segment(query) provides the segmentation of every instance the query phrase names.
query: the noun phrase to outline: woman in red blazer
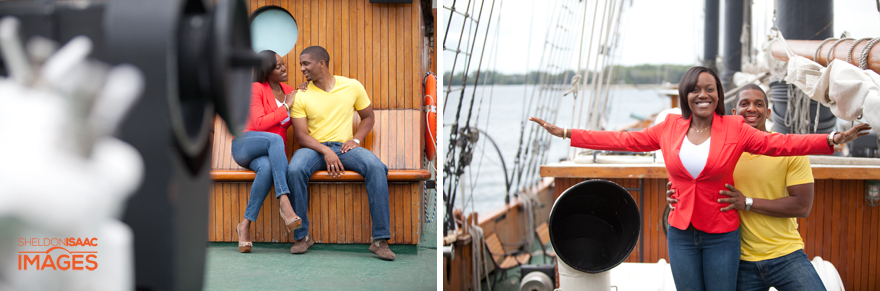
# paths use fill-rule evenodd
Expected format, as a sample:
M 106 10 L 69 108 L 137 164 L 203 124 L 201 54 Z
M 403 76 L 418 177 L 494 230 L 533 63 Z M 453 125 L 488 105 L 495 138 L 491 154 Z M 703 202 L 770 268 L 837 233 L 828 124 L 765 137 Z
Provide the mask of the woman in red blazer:
M 253 170 L 256 174 L 245 211 L 244 219 L 237 226 L 240 252 L 250 252 L 252 245 L 249 236 L 250 223 L 256 220 L 263 202 L 274 182 L 276 198 L 280 199 L 280 212 L 289 232 L 302 226 L 301 220 L 294 211 L 288 196 L 290 192 L 287 183 L 287 170 L 288 162 L 285 149 L 287 137 L 287 129 L 292 125 L 288 112 L 294 101 L 296 90 L 284 83 L 288 81 L 287 68 L 281 57 L 273 51 L 265 50 L 259 54 L 263 60 L 261 68 L 256 71 L 256 82 L 252 83 L 252 91 L 250 109 L 247 123 L 243 133 L 233 139 L 231 147 L 232 156 L 236 163 L 243 167 Z
M 745 123 L 743 117 L 738 115 L 725 115 L 724 102 L 718 98 L 724 92 L 719 77 L 711 70 L 704 67 L 693 67 L 685 73 L 679 85 L 679 93 L 682 115 L 668 115 L 665 121 L 639 132 L 592 131 L 561 128 L 534 117 L 530 118 L 553 135 L 571 139 L 571 146 L 600 150 L 645 151 L 661 150 L 665 159 L 665 165 L 673 188 L 677 189 L 674 199 L 679 201 L 667 219 L 671 226 L 668 230 L 668 247 L 674 280 L 678 290 L 734 290 L 740 254 L 739 217 L 735 211 L 720 211 L 726 204 L 718 202 L 726 184 L 734 185 L 733 172 L 742 152 L 774 156 L 784 156 L 833 153 L 833 145 L 848 142 L 867 133 L 870 128 L 866 125 L 855 127 L 846 133 L 789 135 L 763 132 Z

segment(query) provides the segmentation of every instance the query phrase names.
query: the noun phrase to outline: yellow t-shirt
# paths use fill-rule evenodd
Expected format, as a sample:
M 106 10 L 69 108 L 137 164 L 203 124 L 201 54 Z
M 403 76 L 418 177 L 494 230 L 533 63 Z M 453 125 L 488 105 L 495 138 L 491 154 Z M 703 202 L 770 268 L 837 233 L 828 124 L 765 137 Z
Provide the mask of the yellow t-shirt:
M 309 134 L 320 142 L 344 142 L 353 138 L 353 115 L 355 110 L 362 110 L 371 104 L 363 86 L 359 81 L 340 76 L 335 76 L 335 86 L 329 93 L 322 90 L 310 82 L 306 92 L 298 92 L 290 114 L 291 118 L 307 118 Z
M 743 153 L 735 168 L 734 175 L 735 187 L 747 197 L 767 199 L 775 199 L 790 196 L 786 187 L 814 182 L 809 161 L 806 156 L 776 157 Z M 741 260 L 748 261 L 758 261 L 776 258 L 783 256 L 804 248 L 804 244 L 799 234 L 797 218 L 779 218 L 748 211 L 738 211 L 741 219 Z

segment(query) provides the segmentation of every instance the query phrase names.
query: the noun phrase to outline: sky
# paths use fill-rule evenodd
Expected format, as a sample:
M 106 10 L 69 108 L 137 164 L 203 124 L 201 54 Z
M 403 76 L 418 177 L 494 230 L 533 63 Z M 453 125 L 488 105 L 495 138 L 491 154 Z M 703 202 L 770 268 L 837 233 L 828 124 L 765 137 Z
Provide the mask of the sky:
M 561 22 L 563 27 L 569 30 L 568 37 L 555 42 L 561 46 L 569 46 L 573 53 L 568 58 L 570 62 L 562 62 L 564 66 L 574 70 L 577 65 L 577 51 L 587 51 L 589 40 L 591 23 L 587 23 L 585 40 L 582 46 L 576 41 L 580 36 L 582 23 L 569 20 L 568 14 L 580 17 L 584 12 L 584 3 L 572 0 L 495 0 L 495 10 L 489 26 L 488 44 L 482 66 L 506 73 L 519 73 L 538 69 L 541 64 L 541 54 L 548 32 L 548 22 L 554 27 Z M 620 45 L 613 63 L 625 65 L 650 64 L 670 64 L 695 65 L 702 56 L 703 44 L 704 0 L 625 0 L 623 7 L 623 17 L 618 30 L 621 34 Z M 847 30 L 854 38 L 880 36 L 880 16 L 876 0 L 835 0 L 834 5 L 834 32 L 835 38 Z M 454 53 L 443 49 L 469 51 L 468 44 L 464 42 L 459 49 L 458 38 L 462 29 L 463 17 L 455 13 L 450 23 L 449 10 L 439 7 L 439 27 L 441 58 L 444 72 L 453 67 L 462 71 L 463 54 L 456 61 Z M 771 24 L 774 0 L 753 0 L 753 38 L 758 45 L 762 44 Z M 481 36 L 485 35 L 490 7 L 493 0 L 484 0 L 486 6 L 481 15 L 480 27 L 475 29 Z M 482 38 L 478 38 L 471 70 L 475 68 L 480 52 Z M 455 2 L 457 11 L 465 11 L 469 1 L 460 0 Z M 570 6 L 565 13 L 554 12 L 555 17 L 548 17 L 552 10 L 564 6 Z M 588 19 L 592 19 L 595 1 L 588 1 Z M 719 5 L 722 9 L 719 23 L 723 32 L 724 18 L 724 0 Z M 442 5 L 448 9 L 452 6 L 453 0 L 443 0 Z M 449 39 L 442 39 L 448 23 Z M 476 5 L 472 10 L 472 14 L 478 14 L 480 6 Z M 593 50 L 597 49 L 598 40 L 594 39 Z M 581 56 L 581 67 L 586 63 L 586 58 Z M 599 20 L 604 5 L 599 5 Z M 723 44 L 719 44 L 719 54 L 723 52 Z M 600 33 L 597 27 L 595 37 Z

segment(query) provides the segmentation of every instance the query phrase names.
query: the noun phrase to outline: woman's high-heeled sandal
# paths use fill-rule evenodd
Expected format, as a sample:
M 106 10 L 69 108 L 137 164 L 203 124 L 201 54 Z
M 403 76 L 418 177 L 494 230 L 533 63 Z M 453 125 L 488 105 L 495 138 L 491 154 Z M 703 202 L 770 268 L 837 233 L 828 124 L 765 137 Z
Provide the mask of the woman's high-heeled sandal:
M 302 227 L 302 221 L 300 217 L 299 216 L 295 216 L 294 218 L 289 219 L 284 216 L 283 212 L 279 206 L 279 212 L 286 225 L 288 232 L 291 232 Z
M 240 253 L 250 253 L 253 245 L 252 242 L 249 241 L 245 242 L 239 241 L 238 244 L 238 249 Z M 236 227 L 236 235 L 239 235 L 240 237 L 238 229 Z

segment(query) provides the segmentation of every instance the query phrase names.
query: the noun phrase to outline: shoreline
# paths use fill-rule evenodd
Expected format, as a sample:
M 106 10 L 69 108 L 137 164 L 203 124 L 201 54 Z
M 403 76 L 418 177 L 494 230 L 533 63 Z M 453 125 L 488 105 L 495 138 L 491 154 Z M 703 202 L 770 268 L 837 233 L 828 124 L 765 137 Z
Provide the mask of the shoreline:
M 629 88 L 646 89 L 666 89 L 671 88 L 669 84 L 612 84 L 609 86 L 613 89 Z M 524 86 L 527 84 L 488 84 L 484 86 L 490 87 L 493 86 Z M 557 84 L 550 86 L 557 87 L 560 89 L 566 88 L 570 88 L 572 86 L 568 84 Z M 454 89 L 460 89 L 461 85 L 450 85 Z M 468 87 L 481 87 L 485 85 L 468 85 Z M 535 86 L 535 84 L 528 84 L 528 86 Z M 590 88 L 592 87 L 589 84 L 585 87 Z M 444 85 L 444 90 L 446 89 Z

